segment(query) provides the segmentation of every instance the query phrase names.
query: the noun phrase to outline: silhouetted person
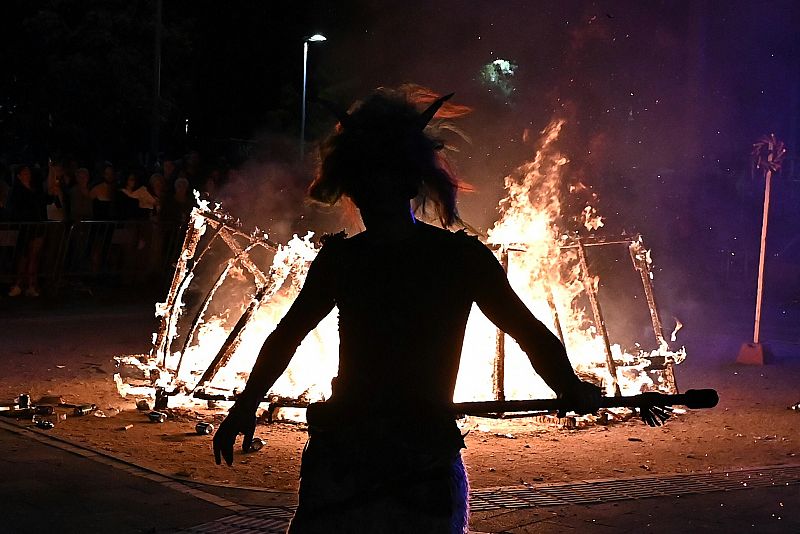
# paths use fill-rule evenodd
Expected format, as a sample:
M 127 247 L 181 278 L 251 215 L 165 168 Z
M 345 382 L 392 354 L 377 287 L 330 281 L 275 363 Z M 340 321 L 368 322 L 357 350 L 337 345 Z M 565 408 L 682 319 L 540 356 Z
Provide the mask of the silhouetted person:
M 167 182 L 163 175 L 155 173 L 151 175 L 149 182 L 149 191 L 154 201 L 154 207 L 151 216 L 151 220 L 156 221 L 161 221 L 161 213 L 163 205 L 169 195 L 168 186 Z
M 117 218 L 116 199 L 117 201 L 117 178 L 114 168 L 110 163 L 103 166 L 102 175 L 102 181 L 91 187 L 89 193 L 93 203 L 93 219 L 100 221 L 109 221 Z
M 43 185 L 43 189 L 45 192 L 47 220 L 54 221 L 63 221 L 67 219 L 67 198 L 64 167 L 61 162 L 51 160 L 48 165 L 48 175 Z
M 146 186 L 142 184 L 139 173 L 135 171 L 131 171 L 128 175 L 125 185 L 120 191 L 118 204 L 120 208 L 120 218 L 126 220 L 141 220 L 148 219 L 155 210 L 157 202 Z
M 21 225 L 16 244 L 17 253 L 16 278 L 15 284 L 10 288 L 8 295 L 14 297 L 21 295 L 24 289 L 25 296 L 39 297 L 38 275 L 41 253 L 44 242 L 44 229 L 41 225 L 32 225 Z M 34 184 L 30 167 L 22 164 L 17 170 L 9 196 L 8 205 L 9 217 L 11 221 L 26 223 L 39 223 L 46 220 L 45 196 Z
M 216 461 L 222 457 L 230 466 L 236 434 L 245 434 L 243 449 L 248 451 L 254 431 L 256 407 L 277 378 L 283 373 L 301 340 L 337 305 L 339 311 L 340 361 L 329 401 L 308 407 L 309 439 L 302 458 L 299 505 L 288 532 L 396 532 L 431 533 L 467 532 L 467 478 L 459 452 L 464 443 L 451 409 L 462 343 L 471 306 L 476 302 L 485 315 L 517 341 L 548 385 L 584 413 L 597 410 L 600 388 L 578 380 L 559 340 L 532 315 L 512 289 L 500 264 L 488 248 L 462 231 L 454 233 L 416 220 L 410 204 L 432 207 L 444 228 L 459 222 L 455 201 L 458 182 L 437 150 L 443 145 L 423 130 L 445 99 L 436 100 L 422 115 L 416 110 L 413 93 L 380 89 L 347 114 L 339 113 L 339 127 L 323 147 L 321 168 L 309 191 L 312 199 L 331 204 L 346 196 L 358 208 L 366 230 L 348 239 L 341 234 L 328 239 L 311 266 L 304 285 L 292 307 L 263 345 L 246 386 L 213 439 Z M 441 115 L 454 114 L 458 106 L 446 106 Z
M 190 186 L 189 181 L 185 178 L 177 178 L 174 184 L 174 193 L 170 195 L 166 195 L 161 206 L 161 220 L 165 222 L 184 224 L 188 222 L 191 211 L 196 205 L 196 203 L 193 192 L 189 190 Z
M 92 219 L 93 209 L 93 201 L 89 189 L 90 175 L 88 169 L 84 168 L 78 168 L 75 173 L 75 184 L 70 188 L 69 193 L 70 219 L 73 222 L 88 220 Z

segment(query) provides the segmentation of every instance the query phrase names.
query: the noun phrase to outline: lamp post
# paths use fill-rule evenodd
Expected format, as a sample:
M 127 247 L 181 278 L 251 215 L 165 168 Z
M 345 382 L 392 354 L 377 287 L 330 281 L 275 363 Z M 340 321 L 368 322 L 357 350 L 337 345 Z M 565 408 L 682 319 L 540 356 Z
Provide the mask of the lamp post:
M 300 147 L 300 153 L 301 161 L 304 157 L 305 126 L 306 104 L 307 72 L 307 64 L 309 43 L 314 42 L 322 42 L 327 40 L 326 37 L 321 34 L 317 33 L 305 39 L 303 43 L 303 78 L 302 95 L 301 118 Z

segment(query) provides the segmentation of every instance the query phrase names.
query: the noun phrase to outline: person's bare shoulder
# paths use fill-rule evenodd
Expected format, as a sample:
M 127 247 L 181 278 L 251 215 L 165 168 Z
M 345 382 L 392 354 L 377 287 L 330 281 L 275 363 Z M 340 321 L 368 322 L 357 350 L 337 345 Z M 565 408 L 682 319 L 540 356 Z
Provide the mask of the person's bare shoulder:
M 328 246 L 335 247 L 347 239 L 347 235 L 345 231 L 341 231 L 334 234 L 324 234 L 320 237 L 319 242 L 323 247 Z

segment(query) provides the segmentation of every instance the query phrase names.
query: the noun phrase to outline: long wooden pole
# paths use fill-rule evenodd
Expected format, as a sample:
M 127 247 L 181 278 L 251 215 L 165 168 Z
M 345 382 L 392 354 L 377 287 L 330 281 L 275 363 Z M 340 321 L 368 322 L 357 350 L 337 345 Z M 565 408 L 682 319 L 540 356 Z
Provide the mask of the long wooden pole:
M 763 290 L 763 283 L 766 248 L 766 243 L 770 197 L 770 191 L 772 171 L 768 168 L 765 174 L 765 189 L 760 251 L 755 314 L 755 322 L 753 343 L 758 345 L 760 338 L 760 327 Z M 772 155 L 771 153 L 768 160 L 772 160 Z

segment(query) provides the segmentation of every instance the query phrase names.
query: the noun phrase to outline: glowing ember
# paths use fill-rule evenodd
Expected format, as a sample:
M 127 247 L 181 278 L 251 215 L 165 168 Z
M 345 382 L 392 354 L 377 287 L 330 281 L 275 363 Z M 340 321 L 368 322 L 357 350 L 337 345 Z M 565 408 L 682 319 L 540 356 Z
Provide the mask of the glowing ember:
M 262 233 L 245 234 L 217 207 L 202 203 L 195 209 L 167 301 L 156 306 L 161 322 L 150 356 L 117 358 L 121 367 L 136 369 L 139 381 L 114 376 L 121 394 L 152 395 L 154 385 L 173 393 L 172 405 L 197 402 L 198 394 L 228 396 L 243 387 L 262 344 L 286 312 L 302 286 L 309 266 L 318 252 L 311 233 L 302 238 L 296 236 L 285 245 L 275 245 Z M 671 366 L 685 358 L 684 350 L 672 352 L 665 342 L 652 293 L 652 261 L 640 238 L 614 242 L 628 245 L 635 269 L 639 271 L 644 286 L 658 349 L 631 354 L 608 342 L 597 297 L 599 278 L 589 274 L 583 247 L 600 244 L 571 237 L 558 224 L 563 215 L 559 196 L 568 159 L 554 147 L 565 121 L 555 120 L 543 131 L 541 145 L 534 158 L 505 179 L 506 196 L 500 203 L 501 217 L 488 234 L 487 243 L 507 262 L 509 281 L 532 312 L 564 341 L 577 374 L 604 383 L 607 394 L 614 394 L 616 383 L 623 394 L 634 394 L 648 390 L 676 391 Z M 532 369 L 528 359 L 511 338 L 499 337 L 494 326 L 475 307 L 468 323 L 455 397 L 455 401 L 488 400 L 502 394 L 509 399 L 540 398 L 554 395 Z M 288 370 L 275 384 L 269 394 L 310 401 L 327 398 L 338 363 L 338 313 L 335 308 L 301 344 Z M 579 219 L 588 232 L 604 226 L 594 207 L 586 206 Z M 505 377 L 499 387 L 491 382 L 500 358 Z M 587 316 L 581 301 L 589 292 L 594 299 L 591 317 Z M 569 189 L 577 192 L 586 186 L 579 184 Z M 266 273 L 258 266 L 271 264 Z M 671 341 L 682 324 L 678 322 Z

